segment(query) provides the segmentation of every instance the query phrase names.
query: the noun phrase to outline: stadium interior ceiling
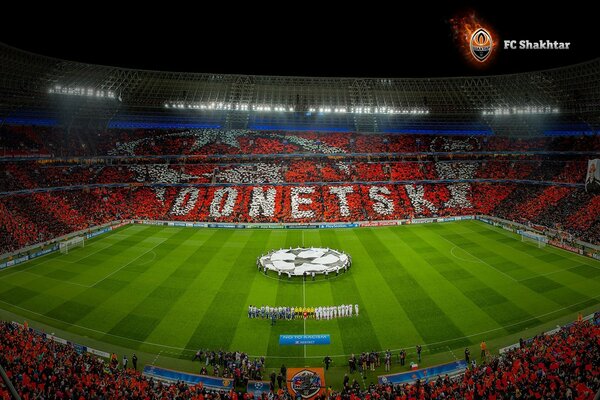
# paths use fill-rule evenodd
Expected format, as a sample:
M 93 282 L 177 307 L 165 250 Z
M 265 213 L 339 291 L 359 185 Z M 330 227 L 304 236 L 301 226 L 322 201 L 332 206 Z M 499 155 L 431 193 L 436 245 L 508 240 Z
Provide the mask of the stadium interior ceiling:
M 25 124 L 53 124 L 67 127 L 126 128 L 197 128 L 346 131 L 351 132 L 433 132 L 451 130 L 457 133 L 470 130 L 489 131 L 499 135 L 539 135 L 549 130 L 596 131 L 600 122 L 597 111 L 600 100 L 600 58 L 575 65 L 542 71 L 507 75 L 455 78 L 331 78 L 234 75 L 145 71 L 72 62 L 29 53 L 1 44 L 0 51 L 0 74 L 1 116 L 5 122 L 19 122 Z
M 164 35 L 171 30 L 168 21 L 160 30 L 144 29 L 131 24 L 95 37 L 84 33 L 85 46 L 73 39 L 72 31 L 55 26 L 33 40 L 6 31 L 0 44 L 0 117 L 5 122 L 91 128 L 202 128 L 379 133 L 457 133 L 471 131 L 520 136 L 541 135 L 549 131 L 595 132 L 600 124 L 600 60 L 585 10 L 566 10 L 548 7 L 529 10 L 480 6 L 475 10 L 455 4 L 401 16 L 365 11 L 363 20 L 377 21 L 377 29 L 366 29 L 359 39 L 339 32 L 341 22 L 324 15 L 311 15 L 319 30 L 286 30 L 287 47 L 265 42 L 261 47 L 245 41 L 215 37 L 198 42 L 198 35 L 185 31 L 185 24 L 177 21 L 177 35 Z M 500 33 L 500 38 L 558 39 L 575 43 L 568 52 L 511 52 L 498 48 L 499 56 L 486 70 L 467 65 L 457 49 L 451 21 L 472 13 Z M 280 22 L 253 20 L 253 24 L 238 22 L 227 37 L 238 37 L 245 32 L 252 32 L 252 37 L 270 38 Z M 202 29 L 210 31 L 216 22 L 205 22 Z M 531 26 L 532 18 L 541 23 Z

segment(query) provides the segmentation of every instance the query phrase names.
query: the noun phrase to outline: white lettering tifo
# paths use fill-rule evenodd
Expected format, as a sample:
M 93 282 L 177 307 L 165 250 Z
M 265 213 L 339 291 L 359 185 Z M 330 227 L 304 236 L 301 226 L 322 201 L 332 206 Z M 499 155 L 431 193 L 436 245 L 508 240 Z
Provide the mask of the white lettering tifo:
M 302 205 L 311 205 L 314 201 L 310 198 L 300 196 L 303 194 L 310 194 L 314 193 L 315 189 L 314 187 L 293 187 L 291 191 L 291 216 L 295 219 L 310 218 L 314 217 L 314 210 L 301 210 L 300 207 Z
M 233 213 L 236 200 L 238 196 L 238 191 L 234 188 L 229 187 L 227 188 L 221 188 L 216 190 L 212 201 L 210 205 L 210 209 L 209 213 L 210 217 L 216 217 L 229 216 Z M 224 204 L 221 208 L 221 204 L 225 195 L 226 197 Z
M 511 50 L 519 49 L 520 50 L 569 50 L 570 48 L 571 42 L 562 42 L 547 40 L 530 41 L 528 40 L 504 40 L 504 49 Z
M 349 216 L 350 212 L 348 203 L 346 195 L 355 191 L 351 186 L 336 186 L 334 187 L 330 187 L 330 193 L 336 195 L 339 201 L 339 207 L 341 216 Z
M 182 189 L 178 194 L 171 209 L 171 214 L 176 215 L 187 215 L 195 206 L 198 199 L 199 189 L 191 187 Z
M 307 186 L 291 187 L 287 186 L 219 187 L 184 187 L 175 192 L 171 190 L 156 194 L 156 200 L 170 203 L 168 214 L 179 217 L 187 216 L 188 220 L 200 220 L 213 218 L 234 217 L 240 222 L 296 222 L 300 220 L 321 221 L 331 221 L 337 217 L 352 218 L 359 221 L 361 217 L 380 219 L 394 216 L 427 214 L 449 209 L 472 211 L 472 190 L 471 183 L 460 181 L 472 179 L 474 174 L 470 163 L 457 163 L 450 165 L 439 163 L 436 167 L 439 177 L 456 183 L 437 184 L 429 186 L 413 184 L 407 185 L 385 185 Z M 445 193 L 442 197 L 433 194 Z
M 431 201 L 424 198 L 424 189 L 423 185 L 405 185 L 405 188 L 410 200 L 413 207 L 417 213 L 421 213 L 423 211 L 423 207 L 425 207 L 435 214 L 438 211 Z
M 268 188 L 265 193 L 262 187 L 254 187 L 252 191 L 252 198 L 250 206 L 249 215 L 250 217 L 255 218 L 259 216 L 266 216 L 271 217 L 274 215 L 275 207 L 276 189 L 272 187 Z
M 394 211 L 394 204 L 392 200 L 382 195 L 384 194 L 389 195 L 391 194 L 390 189 L 384 186 L 372 186 L 369 190 L 369 195 L 370 199 L 374 201 L 372 207 L 375 212 L 381 215 L 391 215 Z

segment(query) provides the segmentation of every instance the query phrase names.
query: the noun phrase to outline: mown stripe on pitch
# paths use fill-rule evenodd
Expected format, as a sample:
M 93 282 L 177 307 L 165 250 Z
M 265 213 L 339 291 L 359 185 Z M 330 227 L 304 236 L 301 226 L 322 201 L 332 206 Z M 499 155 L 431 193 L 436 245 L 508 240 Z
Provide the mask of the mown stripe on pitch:
M 569 306 L 575 303 L 589 300 L 589 297 L 573 290 L 567 287 L 561 283 L 555 280 L 545 276 L 536 276 L 538 277 L 528 278 L 519 282 L 518 283 L 541 295 L 554 302 L 563 306 Z M 491 249 L 487 250 L 493 252 L 493 260 L 487 261 L 491 257 L 486 257 L 482 253 L 482 247 L 471 249 L 470 252 L 478 257 L 484 257 L 486 262 L 499 269 L 507 273 L 517 268 L 517 264 L 498 254 Z M 460 235 L 465 241 L 474 242 L 463 235 Z M 518 267 L 527 269 L 519 264 Z M 560 293 L 560 296 L 556 296 L 556 293 Z M 534 249 L 539 251 L 537 248 Z
M 389 277 L 388 284 L 413 325 L 426 343 L 433 343 L 447 340 L 451 338 L 464 338 L 464 334 L 427 293 L 416 279 L 408 272 L 406 268 L 387 248 L 373 232 L 371 228 L 362 230 L 357 236 L 365 249 L 374 261 L 376 266 L 380 269 L 383 276 Z M 460 346 L 471 343 L 466 339 L 456 339 L 451 345 Z
M 279 346 L 279 336 L 282 334 L 302 334 L 304 331 L 304 322 L 301 318 L 290 321 L 277 321 L 275 325 L 271 327 L 269 337 L 267 348 L 267 355 L 275 355 L 286 357 L 297 357 L 302 358 L 304 353 L 304 346 Z M 281 281 L 277 281 L 277 287 L 276 304 L 270 306 L 286 306 L 303 307 L 303 286 L 300 284 L 291 284 Z M 285 248 L 302 246 L 302 238 L 304 234 L 302 230 L 287 230 L 283 247 Z M 298 280 L 302 278 L 294 278 Z
M 502 237 L 499 241 L 501 241 L 507 246 L 523 254 L 533 257 L 538 260 L 542 261 L 545 265 L 555 267 L 555 271 L 561 271 L 567 273 L 571 273 L 582 276 L 586 278 L 600 276 L 599 262 L 591 258 L 580 257 L 551 246 L 547 246 L 541 249 L 537 248 L 534 244 L 521 242 L 519 237 L 515 234 L 481 223 L 487 229 Z M 541 273 L 553 272 L 545 268 Z M 574 262 L 580 266 L 572 268 Z
M 450 266 L 451 262 L 448 258 L 443 256 L 444 251 L 439 250 L 438 232 L 430 232 L 430 225 L 414 226 L 409 229 L 390 229 L 398 237 L 388 241 L 391 251 L 406 260 L 407 271 L 419 282 L 423 282 L 424 289 L 449 319 L 453 321 L 460 330 L 470 335 L 491 328 L 501 328 L 494 319 L 490 317 L 482 310 L 467 299 L 459 289 L 448 283 L 449 278 L 469 280 L 470 276 L 459 271 L 449 269 L 450 276 L 438 275 L 434 265 Z M 448 346 L 466 345 L 478 341 L 474 336 L 457 338 L 448 336 L 438 345 L 433 345 L 428 349 L 435 352 L 448 351 Z M 414 247 L 423 247 L 427 244 L 427 252 L 417 251 Z M 444 230 L 449 228 L 445 225 Z
M 12 283 L 3 282 L 2 286 L 3 286 L 0 292 L 0 300 L 1 300 L 10 304 L 20 305 L 24 302 L 29 300 L 42 294 L 43 292 L 39 291 L 35 291 L 16 285 L 10 284 Z
M 238 321 L 238 325 L 231 346 L 232 349 L 251 352 L 248 354 L 257 355 L 267 355 L 271 329 L 270 322 L 262 319 L 249 319 L 246 315 L 247 310 L 246 307 L 251 304 L 259 307 L 266 304 L 273 305 L 277 303 L 278 281 L 274 279 L 275 275 L 271 275 L 266 277 L 255 267 L 247 272 L 252 275 L 247 278 L 250 282 L 251 287 L 244 308 L 244 315 Z M 268 240 L 266 241 L 264 253 L 274 249 L 283 247 L 287 234 L 285 230 L 272 230 Z M 291 286 L 299 284 L 298 281 L 293 280 L 288 282 Z M 237 279 L 246 279 L 244 275 Z M 252 332 L 251 336 L 247 332 Z
M 555 280 L 560 278 L 557 276 L 548 277 L 544 276 L 536 276 L 514 283 L 521 285 L 554 303 L 571 310 L 578 310 L 583 308 L 587 305 L 597 304 L 597 300 L 593 299 L 586 295 L 572 289 Z M 507 261 L 501 264 L 495 263 L 489 263 L 497 267 L 506 266 L 505 270 L 511 269 L 513 270 L 517 269 L 517 264 L 506 259 L 494 252 L 494 259 L 503 259 Z M 547 251 L 536 248 L 529 249 L 538 254 L 542 254 Z M 471 254 L 481 251 L 481 245 L 478 249 L 470 250 Z M 460 234 L 463 240 L 467 241 L 474 242 Z M 518 265 L 522 268 L 525 267 Z
M 468 253 L 490 265 L 494 268 L 506 274 L 516 280 L 524 277 L 520 276 L 515 276 L 515 273 L 518 273 L 529 270 L 526 267 L 511 260 L 500 254 L 492 247 L 483 246 L 483 245 L 472 240 L 464 234 L 458 233 L 439 235 L 454 244 L 466 248 Z M 512 274 L 511 272 L 516 272 Z
M 173 263 L 176 269 L 171 268 L 165 275 L 171 275 L 152 293 L 153 297 L 160 298 L 173 299 L 170 311 L 163 315 L 160 322 L 146 340 L 150 342 L 166 344 L 184 348 L 191 336 L 204 315 L 217 289 L 222 283 L 229 266 L 223 264 L 225 259 L 231 264 L 238 251 L 231 244 L 236 242 L 238 237 L 244 233 L 232 230 L 208 230 L 204 229 L 200 231 L 202 240 L 192 236 L 181 246 L 176 254 L 172 254 Z M 187 350 L 179 351 L 179 357 L 186 358 L 195 351 Z M 151 315 L 152 309 L 144 311 L 146 315 Z M 176 351 L 170 350 L 172 355 Z M 199 250 L 201 243 L 203 247 Z
M 425 257 L 425 260 L 429 262 L 433 269 L 441 275 L 461 292 L 468 299 L 495 321 L 509 333 L 514 333 L 522 330 L 528 327 L 542 323 L 538 319 L 534 318 L 529 312 L 519 307 L 512 301 L 507 298 L 466 269 L 456 260 L 442 254 L 442 252 L 438 252 L 435 257 Z M 436 242 L 447 247 L 449 244 L 442 240 Z M 438 236 L 447 235 L 447 233 L 439 232 L 435 232 Z M 518 323 L 525 320 L 526 322 Z
M 245 245 L 239 252 L 236 260 L 223 281 L 218 291 L 214 296 L 206 312 L 187 342 L 186 348 L 191 349 L 203 348 L 210 346 L 212 350 L 229 349 L 234 337 L 238 321 L 242 317 L 247 317 L 247 312 L 244 308 L 248 295 L 252 286 L 247 279 L 239 279 L 256 273 L 255 263 L 257 256 L 263 252 L 270 234 L 270 230 L 257 230 L 247 237 Z
M 95 286 L 75 297 L 80 302 L 95 306 L 94 310 L 82 318 L 78 324 L 110 333 L 123 317 L 127 315 L 143 296 L 142 288 L 151 286 L 145 284 L 156 272 L 156 268 L 161 268 L 160 260 L 170 253 L 171 249 L 169 239 L 183 235 L 182 230 L 166 230 L 168 236 L 156 235 L 163 231 L 152 230 L 148 231 L 146 241 L 162 237 L 161 241 L 157 242 L 158 246 L 153 248 L 155 254 L 154 263 L 147 263 L 144 257 L 134 259 L 134 255 L 128 256 L 129 260 L 134 260 L 129 265 L 126 260 L 121 262 L 125 267 L 119 270 L 108 278 L 95 276 L 97 280 Z M 123 343 L 131 347 L 132 342 L 119 339 L 107 335 L 102 339 L 111 342 Z M 145 263 L 143 271 L 130 271 L 139 263 Z M 127 338 L 134 338 L 134 333 L 122 331 L 118 334 Z M 130 253 L 124 253 L 126 258 Z M 112 270 L 105 273 L 112 273 Z
M 180 261 L 176 268 L 166 275 L 161 284 L 157 286 L 139 303 L 108 331 L 114 335 L 129 337 L 143 341 L 151 334 L 163 318 L 171 309 L 178 299 L 186 291 L 182 288 L 176 293 L 176 297 L 166 298 L 165 291 L 161 286 L 176 288 L 182 284 L 180 277 L 183 270 L 188 271 L 196 277 L 201 269 L 197 266 L 203 264 L 195 261 L 205 262 L 204 267 L 217 252 L 213 249 L 218 246 L 222 239 L 213 233 L 208 239 L 186 258 Z M 170 247 L 156 260 L 155 264 L 168 257 L 176 259 L 177 248 L 185 243 L 185 239 L 175 247 Z M 189 232 L 184 229 L 172 237 L 181 236 L 189 239 Z M 227 237 L 231 235 L 234 231 L 228 231 Z M 140 325 L 135 325 L 130 321 L 136 321 Z M 176 292 L 170 291 L 172 295 Z
M 61 262 L 63 260 L 69 260 L 74 254 L 76 258 L 83 255 L 86 259 L 85 253 L 87 252 L 91 253 L 95 251 L 93 247 L 89 251 L 85 248 L 79 248 L 67 255 L 60 254 L 50 259 L 43 258 L 43 264 L 38 266 L 37 265 L 33 266 L 26 265 L 21 268 L 31 268 L 31 272 L 38 275 L 42 275 L 57 279 L 61 279 L 67 281 L 88 284 L 84 282 L 79 279 L 75 280 L 73 278 L 84 277 L 89 270 L 81 265 L 85 264 L 84 260 L 73 263 Z M 95 262 L 88 264 L 91 267 L 97 267 L 98 261 L 95 257 L 101 255 L 102 251 L 93 254 Z M 110 253 L 106 257 L 102 258 L 104 263 L 111 259 Z M 111 257 L 118 257 L 120 253 L 116 252 Z M 69 278 L 69 273 L 73 274 Z M 37 260 L 32 262 L 38 262 Z
M 515 277 L 518 279 L 522 279 L 542 273 L 560 271 L 570 267 L 570 259 L 568 254 L 561 254 L 563 251 L 549 247 L 539 249 L 533 243 L 525 243 L 521 241 L 519 236 L 505 230 L 481 223 L 490 234 L 483 239 L 491 243 L 496 251 L 503 251 L 498 248 L 498 245 L 514 252 L 515 256 L 509 261 L 515 263 L 518 261 L 524 271 L 528 271 L 531 274 Z M 525 257 L 534 262 L 523 262 Z
M 27 284 L 31 288 L 40 288 L 36 291 L 24 288 L 19 285 L 14 285 L 13 289 L 9 292 L 10 298 L 5 299 L 0 293 L 0 299 L 12 304 L 21 305 L 26 302 L 36 303 L 38 298 L 41 300 L 40 296 L 49 296 L 46 292 L 59 286 L 64 286 L 65 290 L 64 293 L 75 293 L 80 292 L 79 287 L 76 291 L 72 286 L 58 282 L 52 282 L 53 286 L 49 286 L 48 280 L 43 277 L 35 277 L 31 274 L 31 279 L 28 279 Z M 67 275 L 69 272 L 60 268 L 65 267 L 70 264 L 64 263 L 60 265 L 54 265 L 44 264 L 44 268 L 48 265 L 49 269 L 42 269 L 35 267 L 31 268 L 31 271 L 38 275 L 42 275 L 51 277 L 54 273 L 58 278 L 59 270 L 66 274 L 60 274 L 60 278 L 70 282 Z M 73 307 L 68 308 L 73 313 L 65 313 L 69 319 L 64 321 L 72 323 L 79 313 L 75 312 Z M 54 310 L 41 309 L 39 307 L 31 307 L 32 311 L 44 313 Z M 80 270 L 72 275 L 73 277 L 85 275 L 85 270 Z M 90 312 L 85 307 L 81 307 L 81 312 Z M 47 308 L 50 302 L 44 302 Z M 74 267 L 78 264 L 73 264 Z
M 106 291 L 97 287 L 93 287 L 80 292 L 65 301 L 61 304 L 57 305 L 52 309 L 45 313 L 49 317 L 71 323 L 76 323 L 95 311 L 106 301 L 118 292 L 131 284 L 131 280 L 124 282 L 115 277 L 109 279 L 113 282 L 120 282 L 122 285 L 112 285 L 113 291 L 110 296 L 106 296 Z M 71 287 L 69 292 L 74 292 Z M 135 265 L 135 262 L 130 265 Z M 156 251 L 159 251 L 157 247 Z M 171 236 L 175 237 L 176 235 Z
M 544 276 L 540 276 L 522 281 L 520 284 L 543 296 L 561 306 L 566 307 L 572 310 L 578 310 L 584 308 L 585 304 L 577 304 L 580 303 L 593 304 L 597 302 L 597 299 L 592 299 L 588 296 L 574 290 L 556 281 Z
M 360 318 L 338 318 L 337 323 L 341 338 L 344 351 L 344 354 L 348 354 L 374 350 L 379 351 L 382 347 L 369 317 L 367 307 L 362 307 L 365 303 L 357 287 L 354 279 L 339 279 L 330 283 L 329 285 L 335 305 L 348 304 L 348 298 L 344 294 L 352 293 L 352 308 L 355 304 L 359 304 L 360 310 Z M 322 246 L 337 249 L 341 248 L 336 232 L 332 230 L 323 229 L 319 231 L 321 239 Z M 353 274 L 352 268 L 348 273 Z
M 267 355 L 276 355 L 286 357 L 303 357 L 303 346 L 279 346 L 279 336 L 282 334 L 302 334 L 304 331 L 304 321 L 296 319 L 289 321 L 277 321 L 275 325 L 270 328 L 269 339 L 267 347 Z M 303 289 L 301 284 L 291 284 L 280 281 L 274 282 L 277 286 L 276 304 L 271 304 L 271 306 L 290 306 L 299 307 L 303 306 Z M 283 248 L 302 246 L 302 230 L 287 230 Z M 270 323 L 266 321 L 263 323 Z

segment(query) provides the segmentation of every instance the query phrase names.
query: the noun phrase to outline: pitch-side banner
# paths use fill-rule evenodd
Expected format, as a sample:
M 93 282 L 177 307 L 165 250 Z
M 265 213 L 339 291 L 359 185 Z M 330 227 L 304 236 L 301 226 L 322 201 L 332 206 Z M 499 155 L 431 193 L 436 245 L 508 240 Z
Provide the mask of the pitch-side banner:
M 600 159 L 594 159 L 588 161 L 588 165 L 587 174 L 585 185 L 586 191 L 590 193 L 600 193 Z
M 326 345 L 330 344 L 330 334 L 319 334 L 317 335 L 280 335 L 279 344 L 282 345 Z
M 324 368 L 287 368 L 287 388 L 294 398 L 300 397 L 306 400 L 312 399 L 324 392 L 326 387 L 325 381 Z

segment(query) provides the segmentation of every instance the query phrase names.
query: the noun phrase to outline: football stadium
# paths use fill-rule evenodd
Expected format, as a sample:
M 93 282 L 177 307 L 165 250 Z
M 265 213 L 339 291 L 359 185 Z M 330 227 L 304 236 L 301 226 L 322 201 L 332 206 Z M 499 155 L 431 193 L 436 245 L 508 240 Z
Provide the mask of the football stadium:
M 600 59 L 533 72 L 444 78 L 340 78 L 165 72 L 91 64 L 44 56 L 0 43 L 0 398 L 171 399 L 442 399 L 595 398 L 600 383 Z M 485 59 L 485 41 L 476 48 L 478 58 Z

